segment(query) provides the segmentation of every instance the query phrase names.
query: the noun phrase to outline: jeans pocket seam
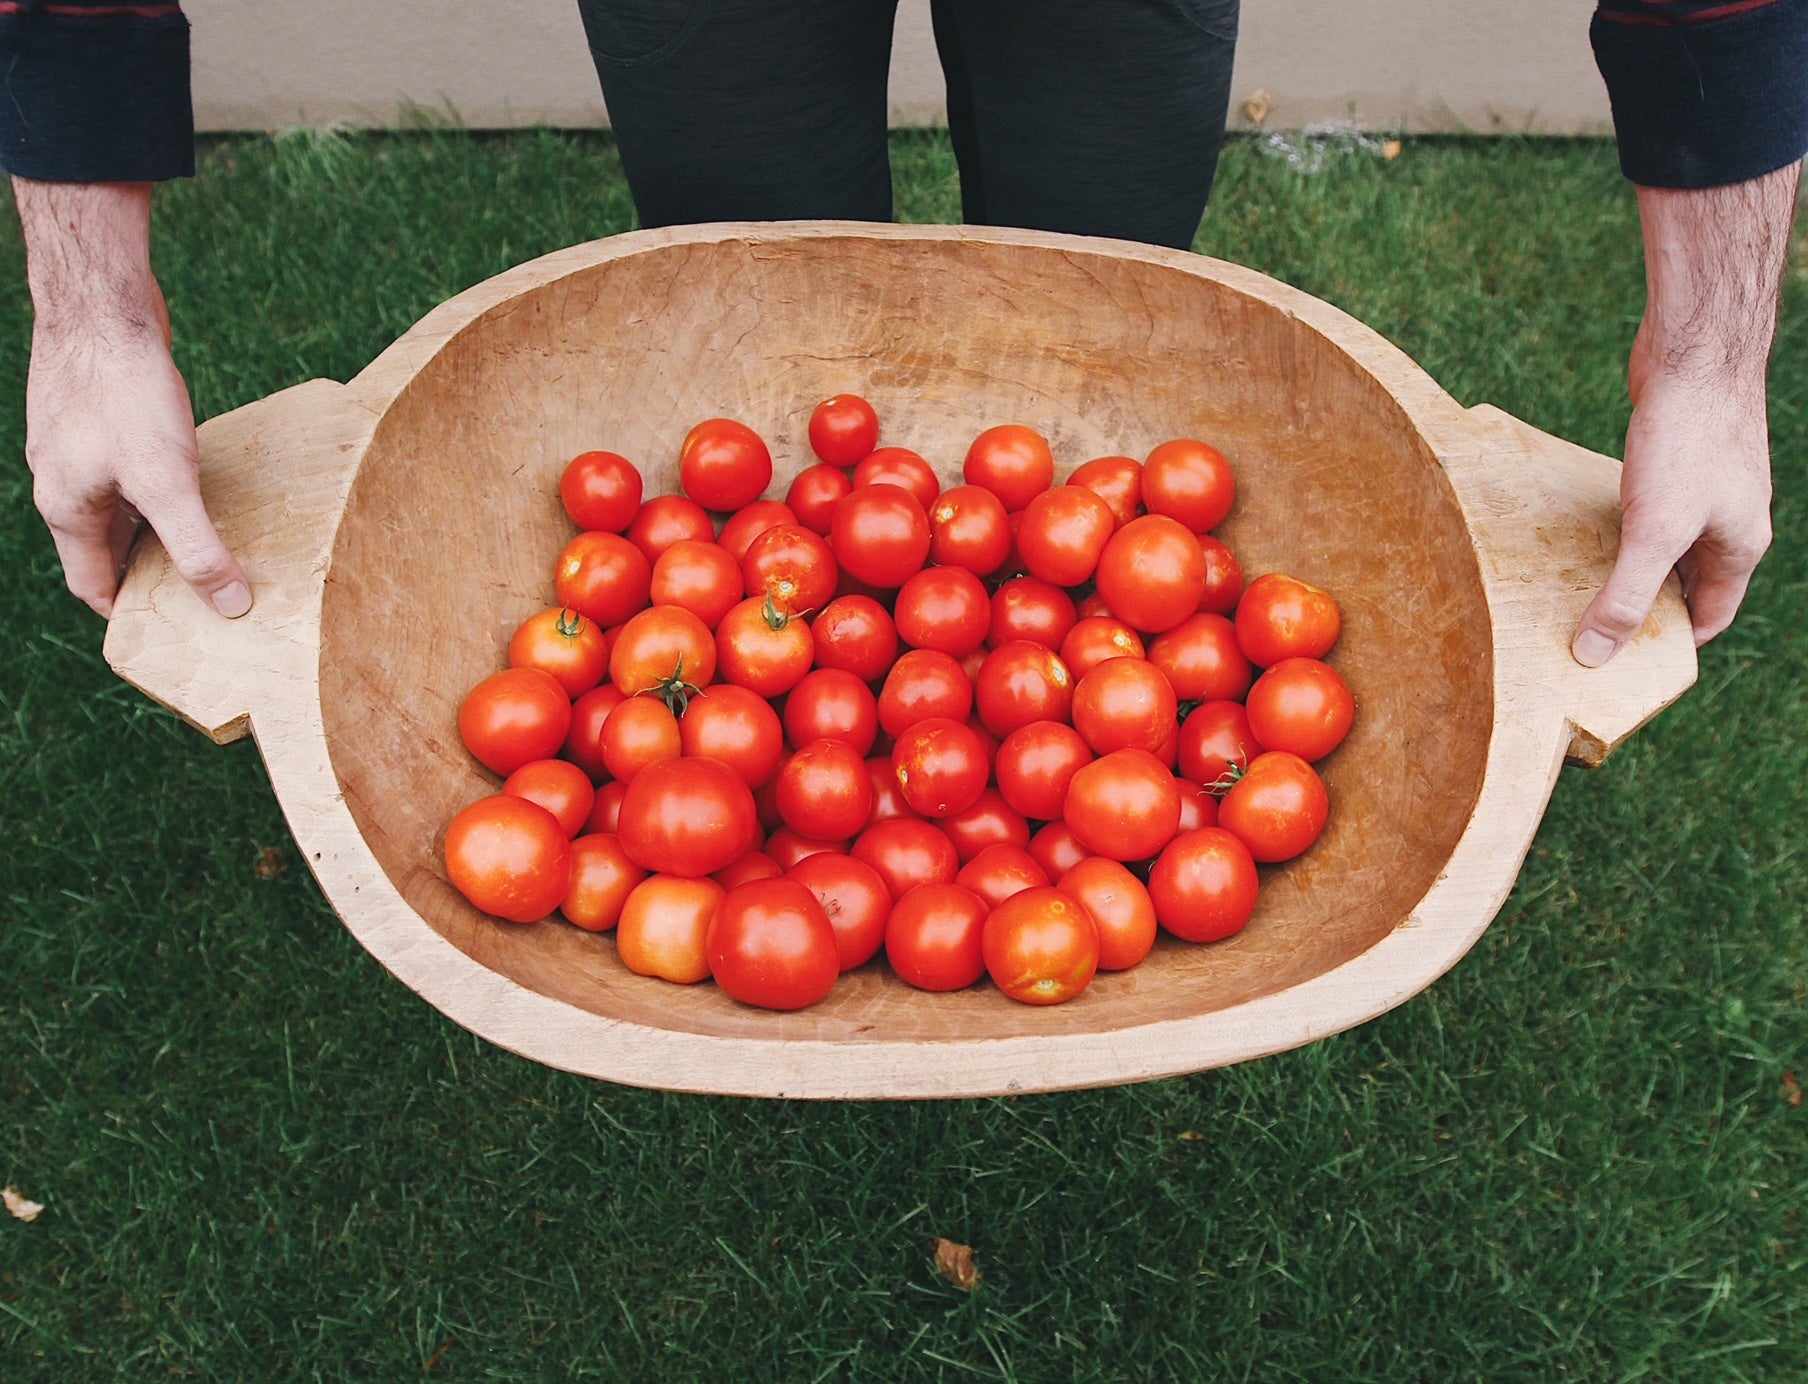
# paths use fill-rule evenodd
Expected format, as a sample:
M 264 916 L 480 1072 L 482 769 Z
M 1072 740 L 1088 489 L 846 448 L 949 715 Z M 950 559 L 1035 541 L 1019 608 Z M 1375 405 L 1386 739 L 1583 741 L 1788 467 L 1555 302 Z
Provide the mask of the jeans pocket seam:
M 629 57 L 615 56 L 600 49 L 593 43 L 589 45 L 593 60 L 598 63 L 625 69 L 654 66 L 672 56 L 691 38 L 713 7 L 713 0 L 696 0 L 685 19 L 673 36 L 647 53 Z

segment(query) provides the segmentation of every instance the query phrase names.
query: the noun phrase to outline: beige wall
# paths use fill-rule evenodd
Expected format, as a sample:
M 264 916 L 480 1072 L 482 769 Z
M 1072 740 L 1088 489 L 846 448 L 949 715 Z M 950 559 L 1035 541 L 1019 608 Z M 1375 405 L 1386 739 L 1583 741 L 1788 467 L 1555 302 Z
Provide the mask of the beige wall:
M 607 122 L 573 0 L 186 0 L 192 22 L 196 113 L 203 129 L 254 129 L 345 120 L 361 124 L 390 124 L 410 105 L 453 111 L 472 128 L 544 123 L 573 127 Z M 1244 0 L 1232 117 L 1258 90 L 1269 97 L 1268 127 L 1291 128 L 1326 119 L 1351 119 L 1374 128 L 1505 130 L 1596 133 L 1607 128 L 1607 103 L 1587 45 L 1587 4 L 1567 0 Z M 928 0 L 901 0 L 890 88 L 894 124 L 934 123 L 943 117 L 943 90 L 928 23 Z

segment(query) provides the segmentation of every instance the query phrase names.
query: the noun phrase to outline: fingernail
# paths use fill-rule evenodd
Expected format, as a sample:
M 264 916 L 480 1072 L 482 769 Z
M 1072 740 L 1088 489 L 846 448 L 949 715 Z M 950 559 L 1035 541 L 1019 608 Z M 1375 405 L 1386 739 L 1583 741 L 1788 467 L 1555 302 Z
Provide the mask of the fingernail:
M 212 598 L 212 604 L 218 613 L 227 618 L 239 618 L 248 612 L 252 603 L 250 591 L 244 582 L 235 581 L 217 591 Z
M 1619 646 L 1599 631 L 1589 629 L 1579 633 L 1573 643 L 1572 654 L 1576 661 L 1584 666 L 1592 668 L 1602 666 L 1613 656 Z

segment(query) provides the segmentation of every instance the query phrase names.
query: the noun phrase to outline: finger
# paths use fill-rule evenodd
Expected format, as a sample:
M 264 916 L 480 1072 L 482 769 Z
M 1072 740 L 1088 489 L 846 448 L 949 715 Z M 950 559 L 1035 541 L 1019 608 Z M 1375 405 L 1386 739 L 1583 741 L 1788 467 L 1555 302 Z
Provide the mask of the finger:
M 116 507 L 109 505 L 101 508 L 76 510 L 45 516 L 63 569 L 68 589 L 103 617 L 110 617 L 118 586 L 118 570 L 110 540 L 110 532 Z
M 109 527 L 108 542 L 114 565 L 115 582 L 122 581 L 129 556 L 143 522 L 131 507 L 122 502 L 116 506 Z
M 1723 632 L 1732 623 L 1748 588 L 1753 566 L 1741 560 L 1709 551 L 1699 551 L 1685 558 L 1685 593 L 1690 613 L 1695 643 L 1699 647 Z
M 1647 533 L 1629 511 L 1617 560 L 1607 581 L 1584 612 L 1572 644 L 1572 656 L 1586 668 L 1605 664 L 1643 625 L 1664 582 L 1686 546 L 1665 541 L 1664 536 Z
M 252 607 L 249 583 L 239 563 L 220 538 L 206 512 L 197 487 L 154 491 L 128 496 L 159 537 L 179 574 L 222 616 L 238 619 Z

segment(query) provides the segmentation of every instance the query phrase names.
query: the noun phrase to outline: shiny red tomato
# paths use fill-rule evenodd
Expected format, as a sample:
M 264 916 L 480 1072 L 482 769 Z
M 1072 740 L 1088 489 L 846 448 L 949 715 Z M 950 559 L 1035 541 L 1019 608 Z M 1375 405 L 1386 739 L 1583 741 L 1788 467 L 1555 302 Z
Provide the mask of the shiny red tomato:
M 577 837 L 572 843 L 573 859 L 569 885 L 559 907 L 560 913 L 576 926 L 587 931 L 602 932 L 615 927 L 628 897 L 646 876 L 646 872 L 628 858 L 614 834 L 595 833 Z
M 536 667 L 500 671 L 480 681 L 465 698 L 459 710 L 458 725 L 462 742 L 478 761 L 494 772 L 506 776 L 528 762 L 555 757 L 563 746 L 571 724 L 571 700 L 554 676 Z
M 835 932 L 815 895 L 801 883 L 783 878 L 745 883 L 728 892 L 717 907 L 707 933 L 706 946 L 710 972 L 724 992 L 743 1003 L 776 1010 L 796 1010 L 817 1002 L 828 994 L 841 970 Z
M 983 928 L 990 909 L 984 901 L 962 887 L 948 882 L 922 884 L 898 898 L 888 919 L 885 940 L 887 960 L 898 977 L 915 988 L 939 992 L 959 990 L 974 984 L 985 972 Z
M 982 722 L 991 733 L 1000 737 L 1034 721 L 1067 721 L 1072 702 L 1073 682 L 1066 667 L 1051 647 L 1016 639 L 994 649 L 983 664 L 976 685 L 976 706 Z
M 988 640 L 995 649 L 1012 640 L 1027 640 L 1057 651 L 1077 621 L 1076 607 L 1066 591 L 1036 577 L 1020 577 L 1003 583 L 993 595 Z
M 878 723 L 886 733 L 896 737 L 916 722 L 935 717 L 965 722 L 973 707 L 973 686 L 958 662 L 947 654 L 926 649 L 912 649 L 896 660 L 885 680 L 877 701 Z
M 1067 485 L 1086 487 L 1105 500 L 1119 526 L 1128 523 L 1141 513 L 1141 464 L 1126 456 L 1106 456 L 1089 461 L 1077 468 L 1067 479 Z
M 713 873 L 710 878 L 727 890 L 742 884 L 762 879 L 780 878 L 786 873 L 771 856 L 755 849 L 746 853 L 722 869 Z
M 749 427 L 732 419 L 711 419 L 693 427 L 682 444 L 679 457 L 680 483 L 685 494 L 709 511 L 728 512 L 737 510 L 755 500 L 772 481 L 772 458 L 766 443 Z
M 933 717 L 915 722 L 897 736 L 892 755 L 895 771 L 905 802 L 915 811 L 933 819 L 964 811 L 980 797 L 990 776 L 990 763 L 984 744 L 966 724 L 945 718 Z
M 1071 713 L 1074 728 L 1082 735 L 1095 754 L 1107 754 L 1120 749 L 1135 748 L 1157 753 L 1177 728 L 1177 703 L 1174 689 L 1156 664 L 1142 659 L 1119 658 L 1106 661 L 1081 678 L 1074 689 Z
M 1064 820 L 1088 852 L 1121 861 L 1147 859 L 1157 854 L 1172 838 L 1178 826 L 1180 803 L 1173 774 L 1158 757 L 1140 749 L 1121 749 L 1099 758 L 1081 768 L 1071 779 L 1064 807 Z
M 909 492 L 927 512 L 940 493 L 940 482 L 933 469 L 921 455 L 907 448 L 899 447 L 884 447 L 871 452 L 855 466 L 851 481 L 855 489 L 876 484 L 893 484 Z
M 959 869 L 959 861 L 953 843 L 935 824 L 916 818 L 895 818 L 874 823 L 854 841 L 850 853 L 874 868 L 885 882 L 894 899 L 900 899 L 917 885 L 930 883 L 952 883 Z
M 628 856 L 650 871 L 693 877 L 711 874 L 751 849 L 759 826 L 751 791 L 735 770 L 714 760 L 681 758 L 654 763 L 641 770 L 629 785 L 622 804 L 619 835 Z
M 1181 728 L 1178 746 L 1178 769 L 1183 776 L 1219 793 L 1228 788 L 1233 769 L 1238 772 L 1247 767 L 1265 748 L 1255 736 L 1243 704 L 1229 701 L 1207 702 L 1194 710 Z
M 1048 442 L 1032 429 L 1019 425 L 1002 425 L 985 430 L 974 440 L 965 459 L 963 477 L 968 484 L 982 486 L 996 494 L 1008 512 L 1022 511 L 1037 493 L 1049 488 L 1053 479 L 1053 458 Z
M 555 569 L 554 590 L 559 602 L 606 628 L 622 622 L 648 604 L 652 563 L 633 543 L 615 533 L 587 532 L 575 536 L 562 551 Z
M 618 958 L 633 973 L 692 985 L 710 977 L 706 943 L 709 927 L 726 892 L 722 885 L 709 878 L 688 878 L 655 874 L 643 880 L 627 897 L 621 911 L 616 938 Z
M 736 771 L 750 788 L 759 789 L 775 776 L 783 753 L 784 732 L 780 718 L 765 698 L 745 687 L 727 683 L 713 685 L 701 694 L 690 698 L 679 726 L 683 755 L 718 760 Z
M 848 843 L 841 841 L 825 841 L 803 837 L 781 826 L 767 840 L 764 849 L 780 866 L 783 871 L 788 871 L 801 861 L 817 854 L 847 854 Z
M 1142 473 L 1142 503 L 1150 513 L 1170 516 L 1196 534 L 1203 534 L 1224 520 L 1234 503 L 1235 483 L 1230 464 L 1216 448 L 1195 439 L 1179 439 L 1158 444 L 1145 461 Z
M 650 566 L 673 543 L 686 540 L 708 542 L 714 539 L 714 526 L 708 514 L 700 504 L 684 495 L 667 494 L 654 497 L 644 502 L 626 532 L 626 538 L 639 548 Z
M 879 424 L 876 412 L 866 400 L 856 395 L 844 394 L 830 397 L 818 404 L 812 412 L 807 430 L 812 449 L 823 463 L 842 468 L 852 466 L 872 452 L 877 443 Z
M 720 544 L 683 540 L 666 549 L 653 565 L 649 597 L 654 606 L 675 605 L 690 611 L 713 630 L 732 607 L 743 599 L 741 568 L 734 558 Z
M 1329 666 L 1315 659 L 1289 658 L 1272 665 L 1248 692 L 1247 708 L 1252 731 L 1267 749 L 1290 752 L 1311 763 L 1323 758 L 1342 743 L 1354 720 L 1354 699 L 1342 678 Z
M 1218 799 L 1210 790 L 1189 778 L 1175 774 L 1176 789 L 1180 793 L 1181 811 L 1176 833 L 1182 833 L 1217 824 L 1218 808 Z
M 617 781 L 610 781 L 597 787 L 594 805 L 585 826 L 586 833 L 605 833 L 613 835 L 619 835 L 620 808 L 626 792 L 626 786 Z
M 760 500 L 736 510 L 725 522 L 716 539 L 717 543 L 736 563 L 736 584 L 738 589 L 745 585 L 740 573 L 740 566 L 752 541 L 768 529 L 781 524 L 797 524 L 797 517 L 787 504 L 778 501 Z
M 511 668 L 536 667 L 551 674 L 573 699 L 599 685 L 607 668 L 608 644 L 601 627 L 575 610 L 563 607 L 550 607 L 528 618 L 512 635 L 508 648 L 508 663 Z
M 878 601 L 867 595 L 846 595 L 832 600 L 812 622 L 816 667 L 842 669 L 869 683 L 883 677 L 897 659 L 899 640 L 893 617 Z
M 1271 573 L 1258 577 L 1244 590 L 1235 615 L 1236 634 L 1241 647 L 1253 663 L 1264 668 L 1292 657 L 1322 659 L 1336 642 L 1341 629 L 1341 616 L 1335 600 L 1325 591 L 1285 574 Z
M 789 742 L 796 747 L 823 738 L 842 739 L 864 757 L 873 745 L 878 729 L 876 698 L 866 684 L 852 674 L 839 669 L 819 669 L 806 674 L 787 698 L 783 718 Z
M 594 804 L 595 791 L 587 775 L 578 766 L 561 759 L 542 759 L 523 765 L 508 776 L 502 790 L 504 794 L 520 797 L 537 804 L 553 814 L 568 838 L 577 836 L 583 829 Z
M 1142 632 L 1157 633 L 1175 627 L 1196 610 L 1204 585 L 1204 557 L 1197 537 L 1183 525 L 1168 516 L 1151 514 L 1132 521 L 1112 535 L 1100 560 L 1096 578 L 1098 589 L 1113 614 Z
M 1259 882 L 1255 861 L 1246 847 L 1233 833 L 1209 826 L 1175 838 L 1156 861 L 1150 872 L 1149 891 L 1159 925 L 1183 940 L 1202 943 L 1221 940 L 1243 929 L 1256 904 Z
M 611 683 L 606 683 L 580 696 L 571 706 L 571 723 L 561 754 L 580 768 L 594 781 L 600 781 L 608 776 L 601 757 L 600 736 L 608 715 L 624 698 L 624 694 Z
M 836 840 L 852 838 L 867 826 L 872 810 L 873 792 L 862 756 L 841 740 L 823 739 L 803 744 L 780 768 L 776 782 L 777 807 L 784 825 L 805 838 Z
M 1238 644 L 1234 627 L 1223 615 L 1194 614 L 1155 639 L 1148 650 L 1149 661 L 1165 675 L 1178 699 L 1192 701 L 1241 700 L 1249 688 L 1254 671 Z
M 1058 879 L 1068 870 L 1091 854 L 1081 843 L 1064 821 L 1057 820 L 1048 823 L 1033 835 L 1028 850 L 1052 879 Z
M 624 457 L 608 451 L 590 451 L 578 455 L 565 467 L 560 484 L 561 499 L 569 515 L 581 529 L 620 533 L 631 523 L 642 502 L 643 479 L 637 468 Z
M 880 875 L 867 864 L 848 855 L 821 853 L 802 859 L 785 876 L 809 889 L 817 899 L 835 933 L 839 970 L 846 973 L 871 959 L 883 944 L 893 901 Z
M 944 566 L 924 569 L 907 579 L 898 593 L 894 611 L 898 635 L 914 648 L 938 650 L 958 659 L 980 648 L 986 642 L 991 622 L 991 601 L 979 578 L 962 567 Z
M 978 895 L 994 908 L 1021 890 L 1049 885 L 1049 877 L 1037 861 L 1024 848 L 1008 844 L 996 844 L 983 849 L 961 868 L 955 882 Z
M 1031 837 L 1026 817 L 1010 806 L 996 788 L 988 787 L 967 809 L 937 820 L 939 825 L 955 847 L 958 858 L 964 865 L 988 845 L 1005 844 L 1027 849 Z
M 1044 720 L 1027 724 L 1009 732 L 996 753 L 995 770 L 999 790 L 1008 805 L 1029 819 L 1047 821 L 1061 818 L 1068 788 L 1074 775 L 1094 758 L 1093 752 L 1079 732 L 1064 722 Z
M 1283 751 L 1270 751 L 1258 756 L 1221 800 L 1218 824 L 1242 841 L 1256 860 L 1274 864 L 1296 857 L 1312 845 L 1322 832 L 1328 818 L 1329 802 L 1322 780 L 1305 760 Z
M 922 507 L 911 493 L 895 485 L 881 484 L 854 488 L 835 510 L 828 541 L 840 566 L 855 579 L 881 589 L 895 589 L 923 567 L 930 548 L 929 522 Z
M 1063 640 L 1058 651 L 1075 679 L 1082 679 L 1095 667 L 1108 659 L 1129 657 L 1140 659 L 1145 656 L 1145 646 L 1139 635 L 1128 624 L 1109 615 L 1095 615 L 1079 619 Z
M 1205 563 L 1205 580 L 1197 612 L 1229 616 L 1233 614 L 1244 590 L 1244 576 L 1239 563 L 1226 545 L 1210 535 L 1200 535 L 1199 540 Z
M 984 926 L 982 945 L 987 972 L 1002 992 L 1016 1001 L 1041 1005 L 1061 1003 L 1083 992 L 1098 969 L 1099 941 L 1097 925 L 1083 903 L 1056 887 L 1045 886 L 1017 892 L 991 912 Z
M 846 470 L 821 462 L 799 472 L 788 489 L 785 502 L 795 515 L 795 522 L 817 534 L 826 536 L 830 532 L 834 511 L 853 487 Z
M 833 598 L 840 573 L 834 555 L 824 539 L 801 525 L 778 524 L 763 532 L 750 543 L 742 563 L 744 588 L 748 597 L 769 597 L 780 612 L 803 614 L 819 610 Z
M 569 883 L 572 860 L 571 842 L 551 812 L 521 797 L 500 794 L 478 800 L 453 817 L 444 842 L 448 879 L 477 909 L 518 924 L 536 922 L 556 911 Z
M 693 613 L 678 606 L 654 606 L 634 616 L 615 634 L 610 650 L 610 680 L 630 697 L 647 691 L 661 696 L 682 695 L 684 688 L 696 689 L 708 686 L 715 677 L 717 662 L 716 642 L 707 625 Z
M 998 497 L 983 487 L 967 485 L 941 492 L 927 513 L 931 524 L 930 560 L 941 566 L 958 566 L 984 578 L 997 571 L 1012 551 L 1012 539 L 1007 512 Z
M 1141 962 L 1151 952 L 1157 933 L 1157 917 L 1147 888 L 1121 863 L 1094 855 L 1076 864 L 1060 876 L 1056 887 L 1081 901 L 1099 931 L 1099 970 L 1125 970 Z
M 1018 549 L 1031 575 L 1059 587 L 1074 587 L 1090 580 L 1117 522 L 1109 503 L 1087 487 L 1071 484 L 1045 490 L 1033 497 L 1025 509 L 1017 535 Z
M 790 691 L 809 672 L 816 650 L 812 632 L 802 617 L 781 610 L 768 596 L 753 596 L 731 609 L 717 628 L 715 635 L 720 673 L 724 680 L 769 699 Z
M 903 797 L 889 752 L 880 756 L 870 757 L 865 761 L 874 792 L 873 808 L 870 820 L 874 823 L 899 818 L 914 818 L 920 815 L 913 811 Z

